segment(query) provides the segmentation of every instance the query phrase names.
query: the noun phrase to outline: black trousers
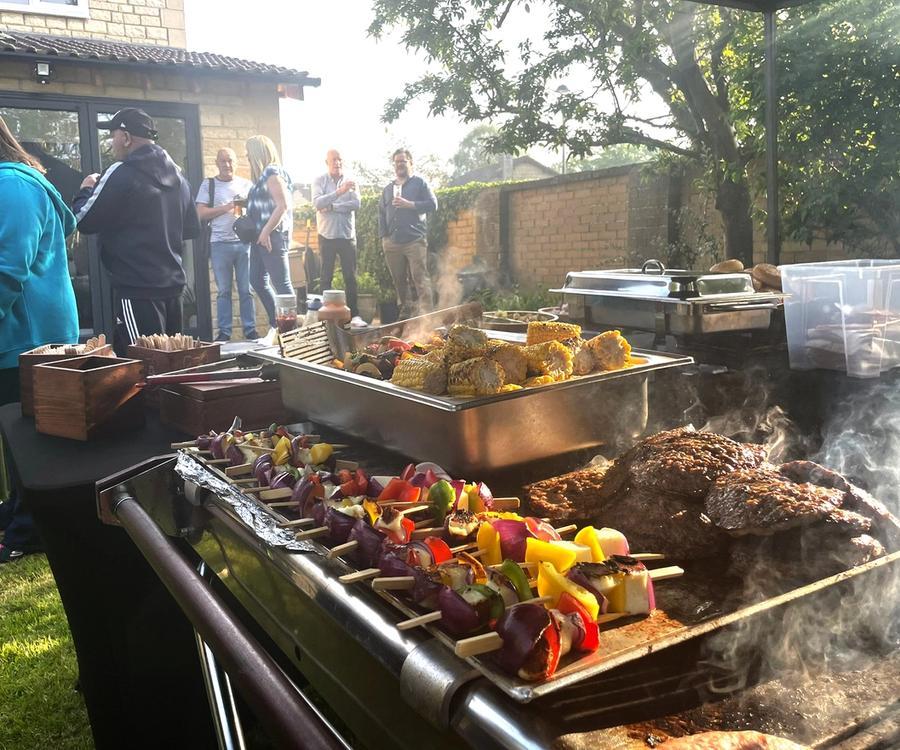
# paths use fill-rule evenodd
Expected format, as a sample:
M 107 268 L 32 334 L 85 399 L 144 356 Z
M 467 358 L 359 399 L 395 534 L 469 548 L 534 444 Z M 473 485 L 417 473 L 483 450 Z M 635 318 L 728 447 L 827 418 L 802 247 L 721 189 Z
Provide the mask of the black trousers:
M 10 484 L 10 496 L 0 504 L 0 530 L 6 532 L 2 543 L 10 549 L 28 552 L 41 550 L 41 542 L 30 513 L 24 506 L 16 486 L 16 476 L 9 462 L 7 474 Z M 19 367 L 0 369 L 0 406 L 20 400 Z M 2 441 L 0 441 L 0 460 L 6 460 L 7 455 L 6 450 L 2 450 Z
M 353 317 L 358 315 L 357 302 L 357 283 L 356 276 L 357 254 L 355 240 L 341 238 L 331 239 L 318 235 L 318 243 L 322 261 L 321 284 L 322 293 L 331 287 L 337 257 L 340 258 L 342 274 L 344 281 L 347 304 Z
M 135 343 L 139 336 L 158 334 L 174 335 L 182 332 L 182 302 L 181 295 L 166 298 L 148 299 L 126 298 L 116 292 L 115 299 L 116 328 L 114 334 L 114 350 L 118 356 L 126 356 L 128 345 Z

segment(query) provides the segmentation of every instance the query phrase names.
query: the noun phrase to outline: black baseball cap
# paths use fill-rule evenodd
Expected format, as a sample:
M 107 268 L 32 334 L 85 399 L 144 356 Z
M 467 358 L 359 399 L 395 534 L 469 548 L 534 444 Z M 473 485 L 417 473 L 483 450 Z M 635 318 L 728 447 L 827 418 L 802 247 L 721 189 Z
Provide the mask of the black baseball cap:
M 120 129 L 138 137 L 156 140 L 158 135 L 151 117 L 141 109 L 133 108 L 123 108 L 117 112 L 107 121 L 98 122 L 97 127 L 101 130 L 113 130 Z

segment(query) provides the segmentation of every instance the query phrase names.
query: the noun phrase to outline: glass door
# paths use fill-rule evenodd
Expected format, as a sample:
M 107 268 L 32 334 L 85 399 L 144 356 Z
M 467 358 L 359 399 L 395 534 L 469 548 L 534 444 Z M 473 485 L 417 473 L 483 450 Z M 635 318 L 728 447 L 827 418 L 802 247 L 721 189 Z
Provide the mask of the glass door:
M 78 191 L 86 171 L 79 124 L 80 118 L 78 107 L 67 109 L 0 106 L 0 113 L 13 134 L 29 154 L 37 158 L 46 170 L 46 177 L 60 193 L 69 205 Z M 99 321 L 96 315 L 94 285 L 99 270 L 92 265 L 87 238 L 76 232 L 67 239 L 68 266 L 77 304 L 80 334 L 83 339 L 94 335 Z

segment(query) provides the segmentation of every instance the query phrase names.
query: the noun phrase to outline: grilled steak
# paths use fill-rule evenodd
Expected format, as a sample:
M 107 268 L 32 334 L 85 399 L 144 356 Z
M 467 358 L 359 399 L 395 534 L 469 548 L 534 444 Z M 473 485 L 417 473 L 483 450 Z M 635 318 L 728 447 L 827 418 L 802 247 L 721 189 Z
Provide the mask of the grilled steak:
M 728 536 L 716 527 L 704 513 L 702 506 L 697 503 L 636 488 L 607 502 L 593 518 L 596 525 L 614 527 L 626 535 L 633 550 L 663 553 L 669 558 L 683 560 L 711 557 L 725 551 L 729 541 Z
M 533 513 L 556 520 L 566 520 L 578 518 L 590 518 L 596 515 L 604 501 L 615 495 L 611 488 L 617 488 L 620 484 L 609 480 L 605 469 L 592 467 L 535 483 L 525 488 L 525 493 Z
M 750 469 L 760 466 L 766 459 L 765 449 L 761 446 L 739 443 L 726 437 L 712 433 L 698 432 L 689 427 L 656 434 L 644 440 L 617 460 L 627 464 L 631 483 L 636 486 L 661 492 L 702 500 L 712 483 L 720 476 L 739 469 Z
M 809 482 L 818 486 L 838 489 L 844 492 L 843 508 L 864 516 L 872 522 L 872 533 L 890 550 L 900 549 L 900 520 L 895 516 L 879 501 L 864 490 L 847 481 L 843 476 L 812 461 L 795 461 L 780 465 L 780 472 L 798 482 Z
M 766 466 L 754 469 L 742 469 L 722 476 L 714 482 L 704 503 L 707 514 L 718 527 L 735 536 L 750 534 L 765 536 L 796 526 L 805 525 L 826 517 L 832 511 L 840 507 L 845 494 L 839 490 L 820 487 L 808 483 L 796 484 L 773 467 Z

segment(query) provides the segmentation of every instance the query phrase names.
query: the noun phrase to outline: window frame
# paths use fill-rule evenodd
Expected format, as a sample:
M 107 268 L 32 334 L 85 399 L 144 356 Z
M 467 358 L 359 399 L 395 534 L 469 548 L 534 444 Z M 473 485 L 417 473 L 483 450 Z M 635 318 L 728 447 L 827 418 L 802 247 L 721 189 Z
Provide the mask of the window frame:
M 76 5 L 64 5 L 43 0 L 27 0 L 23 3 L 11 2 L 7 0 L 0 0 L 0 11 L 9 12 L 18 12 L 31 15 L 45 15 L 70 18 L 90 19 L 89 0 L 76 0 Z

